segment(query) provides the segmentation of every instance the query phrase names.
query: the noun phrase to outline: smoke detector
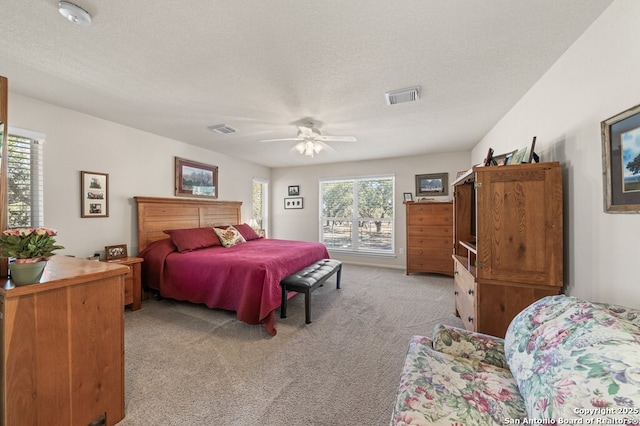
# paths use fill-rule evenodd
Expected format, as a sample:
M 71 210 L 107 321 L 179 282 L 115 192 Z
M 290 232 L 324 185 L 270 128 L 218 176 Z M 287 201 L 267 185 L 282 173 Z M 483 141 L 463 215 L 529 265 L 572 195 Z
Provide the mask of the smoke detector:
M 222 134 L 228 134 L 237 132 L 238 130 L 231 126 L 227 124 L 218 124 L 220 125 L 215 125 L 207 127 L 207 129 L 215 133 Z
M 87 11 L 76 5 L 72 3 L 64 1 L 60 1 L 58 5 L 60 14 L 68 20 L 73 23 L 83 26 L 89 26 L 92 20 L 91 16 Z
M 421 89 L 417 86 L 414 87 L 392 91 L 386 93 L 385 95 L 387 104 L 392 105 L 400 103 L 415 101 L 419 98 L 419 89 Z

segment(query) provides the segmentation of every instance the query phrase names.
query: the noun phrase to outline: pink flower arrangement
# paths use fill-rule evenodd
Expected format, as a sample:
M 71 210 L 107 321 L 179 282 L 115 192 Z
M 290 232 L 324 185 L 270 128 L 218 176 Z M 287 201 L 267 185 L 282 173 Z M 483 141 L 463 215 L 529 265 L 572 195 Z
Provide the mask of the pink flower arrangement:
M 24 263 L 35 262 L 47 259 L 54 254 L 53 251 L 64 248 L 63 246 L 57 245 L 54 236 L 58 235 L 54 229 L 41 227 L 42 228 L 22 228 L 10 229 L 3 231 L 0 237 L 0 246 L 2 257 L 11 257 L 16 258 L 16 263 Z

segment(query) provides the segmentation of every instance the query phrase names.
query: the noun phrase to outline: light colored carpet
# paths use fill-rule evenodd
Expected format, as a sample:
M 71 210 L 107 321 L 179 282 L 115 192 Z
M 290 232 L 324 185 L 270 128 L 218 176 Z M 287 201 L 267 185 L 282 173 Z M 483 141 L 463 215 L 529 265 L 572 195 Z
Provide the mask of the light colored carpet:
M 170 300 L 146 300 L 139 311 L 125 313 L 125 352 L 126 418 L 118 424 L 123 426 L 168 425 L 276 426 L 325 425 L 387 425 L 389 421 L 410 336 L 417 334 L 429 335 L 438 322 L 462 327 L 461 319 L 454 317 L 453 278 L 427 274 L 406 276 L 404 271 L 344 264 L 340 291 L 335 289 L 335 276 L 311 294 L 312 324 L 304 325 L 304 295 L 297 295 L 289 300 L 286 319 L 276 318 L 277 335 L 273 338 L 260 326 L 253 326 L 237 321 L 233 313 Z

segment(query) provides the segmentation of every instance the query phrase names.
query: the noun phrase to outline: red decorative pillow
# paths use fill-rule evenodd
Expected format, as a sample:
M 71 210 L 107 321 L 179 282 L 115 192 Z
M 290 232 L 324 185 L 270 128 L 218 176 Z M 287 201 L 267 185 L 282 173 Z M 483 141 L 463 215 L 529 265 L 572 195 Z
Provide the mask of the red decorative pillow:
M 221 246 L 220 241 L 216 234 L 211 227 L 205 227 L 201 228 L 193 228 L 168 230 L 162 231 L 170 236 L 173 243 L 177 248 L 180 253 L 186 252 L 213 246 Z
M 247 241 L 253 240 L 261 238 L 251 226 L 245 223 L 243 224 L 233 225 L 240 233 L 244 238 Z

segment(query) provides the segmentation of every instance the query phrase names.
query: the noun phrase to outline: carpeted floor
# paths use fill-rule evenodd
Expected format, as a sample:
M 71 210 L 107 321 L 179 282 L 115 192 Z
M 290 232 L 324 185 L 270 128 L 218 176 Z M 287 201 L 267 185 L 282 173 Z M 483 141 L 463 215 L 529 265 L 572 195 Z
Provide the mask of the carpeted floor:
M 312 324 L 304 325 L 304 295 L 297 295 L 289 301 L 287 319 L 276 318 L 277 335 L 273 338 L 260 326 L 253 326 L 237 321 L 233 313 L 170 300 L 146 300 L 139 311 L 125 313 L 125 353 L 126 417 L 118 426 L 173 425 L 269 426 L 332 425 L 387 425 L 389 421 L 410 336 L 417 334 L 429 335 L 434 325 L 441 322 L 462 327 L 461 319 L 454 317 L 453 278 L 436 275 L 405 275 L 404 271 L 344 264 L 341 290 L 335 289 L 335 276 L 311 294 Z

